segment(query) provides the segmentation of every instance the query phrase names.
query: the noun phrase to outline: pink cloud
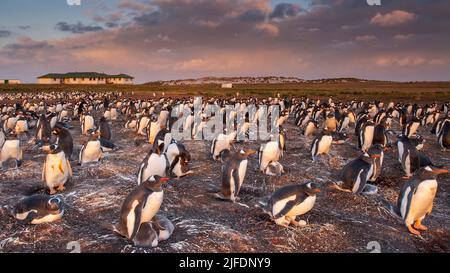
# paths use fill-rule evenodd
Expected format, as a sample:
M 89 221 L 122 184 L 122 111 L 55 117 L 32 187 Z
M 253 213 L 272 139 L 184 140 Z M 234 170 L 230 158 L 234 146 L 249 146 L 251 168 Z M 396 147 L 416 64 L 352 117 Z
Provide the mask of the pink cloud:
M 383 57 L 377 58 L 375 62 L 376 64 L 377 65 L 382 67 L 391 66 L 410 67 L 426 65 L 442 65 L 447 63 L 447 61 L 443 59 L 437 58 L 427 58 L 419 56 L 406 56 L 404 57 Z
M 398 34 L 394 36 L 394 39 L 401 41 L 409 40 L 410 39 L 416 36 L 413 34 Z
M 412 13 L 406 11 L 398 10 L 394 10 L 394 11 L 384 14 L 384 15 L 378 12 L 371 20 L 371 23 L 377 25 L 384 27 L 387 27 L 401 25 L 409 22 L 415 19 L 416 15 Z
M 276 26 L 272 24 L 268 23 L 261 23 L 257 25 L 256 24 L 256 29 L 260 30 L 271 36 L 278 36 L 279 32 L 279 28 Z
M 377 40 L 376 36 L 372 35 L 365 35 L 361 36 L 357 36 L 355 39 L 356 41 L 365 42 Z

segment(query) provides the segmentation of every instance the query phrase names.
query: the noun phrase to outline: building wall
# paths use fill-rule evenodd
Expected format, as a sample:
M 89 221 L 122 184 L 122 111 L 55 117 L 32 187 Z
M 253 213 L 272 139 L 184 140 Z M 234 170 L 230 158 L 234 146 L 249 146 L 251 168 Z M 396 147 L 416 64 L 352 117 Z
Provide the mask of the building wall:
M 39 78 L 38 81 L 39 84 L 61 84 L 60 79 L 46 78 Z
M 20 80 L 16 80 L 4 79 L 5 80 L 0 80 L 0 84 L 21 84 L 21 81 Z
M 105 79 L 107 78 L 73 78 L 55 79 L 57 80 L 50 78 L 42 78 L 38 79 L 38 84 L 58 84 L 62 83 L 67 84 L 108 84 L 106 83 L 115 84 L 133 84 L 133 82 L 131 79 L 117 78 Z
M 234 86 L 230 83 L 226 83 L 228 84 L 221 84 L 223 85 L 220 87 L 225 88 L 229 89 L 233 87 Z

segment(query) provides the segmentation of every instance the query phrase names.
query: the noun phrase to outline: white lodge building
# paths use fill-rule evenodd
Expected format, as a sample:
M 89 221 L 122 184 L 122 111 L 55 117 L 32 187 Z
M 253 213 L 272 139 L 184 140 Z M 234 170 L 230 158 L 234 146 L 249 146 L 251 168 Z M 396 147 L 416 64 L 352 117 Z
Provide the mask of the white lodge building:
M 69 72 L 71 73 L 62 74 L 52 73 L 48 74 L 38 77 L 38 83 L 41 84 L 133 84 L 134 78 L 126 74 L 110 75 L 102 73 L 90 72 Z

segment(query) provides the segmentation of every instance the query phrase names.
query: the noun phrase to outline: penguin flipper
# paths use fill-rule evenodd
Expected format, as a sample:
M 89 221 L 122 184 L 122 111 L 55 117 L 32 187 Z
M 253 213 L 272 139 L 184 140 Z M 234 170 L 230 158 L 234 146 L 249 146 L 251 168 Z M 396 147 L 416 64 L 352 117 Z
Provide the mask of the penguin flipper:
M 235 194 L 233 195 L 237 196 L 239 194 L 240 188 L 240 183 L 239 170 L 237 170 L 232 173 L 232 175 L 234 180 Z
M 140 206 L 136 206 L 134 210 L 134 212 L 135 218 L 134 216 L 133 230 L 131 235 L 129 239 L 133 239 L 136 235 L 138 232 L 140 225 L 142 210 L 145 205 L 145 203 Z
M 45 184 L 45 174 L 46 164 L 46 160 L 43 165 L 42 174 L 42 180 Z
M 29 212 L 26 218 L 22 220 L 18 220 L 22 223 L 25 224 L 31 224 L 32 221 L 38 216 L 37 212 L 32 211 L 30 212 Z
M 69 159 L 66 159 L 66 160 L 68 166 L 70 177 L 73 177 L 73 172 Z
M 298 203 L 297 200 L 297 199 L 289 201 L 288 201 L 282 210 L 272 217 L 275 219 L 276 219 L 280 218 L 284 216 Z

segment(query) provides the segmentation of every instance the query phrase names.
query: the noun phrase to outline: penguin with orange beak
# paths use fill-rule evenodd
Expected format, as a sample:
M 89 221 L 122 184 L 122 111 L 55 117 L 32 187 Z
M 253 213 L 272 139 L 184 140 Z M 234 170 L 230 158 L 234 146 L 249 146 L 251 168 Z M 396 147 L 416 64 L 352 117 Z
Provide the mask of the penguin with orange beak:
M 245 177 L 248 163 L 248 156 L 256 153 L 256 151 L 250 150 L 245 151 L 241 150 L 231 156 L 226 164 L 223 168 L 222 173 L 222 188 L 220 192 L 215 194 L 215 197 L 224 200 L 229 200 L 233 202 L 239 201 L 237 196 L 239 193 Z
M 366 183 L 368 182 L 376 170 L 375 164 L 376 164 L 375 160 L 381 158 L 380 150 L 375 147 L 370 147 L 368 151 L 364 153 L 356 159 L 350 162 L 342 169 L 340 177 L 341 181 L 335 184 L 334 187 L 335 188 L 343 191 L 350 192 L 357 194 L 375 194 L 377 191 L 377 187 Z
M 433 207 L 433 203 L 437 190 L 438 185 L 437 180 L 437 176 L 440 174 L 448 173 L 448 170 L 443 169 L 432 166 L 429 166 L 422 168 L 408 181 L 402 187 L 398 198 L 396 207 L 391 209 L 396 214 L 402 218 L 405 225 L 411 234 L 420 235 L 420 231 L 424 231 L 428 229 L 427 227 L 422 225 L 424 218 L 431 213 Z

